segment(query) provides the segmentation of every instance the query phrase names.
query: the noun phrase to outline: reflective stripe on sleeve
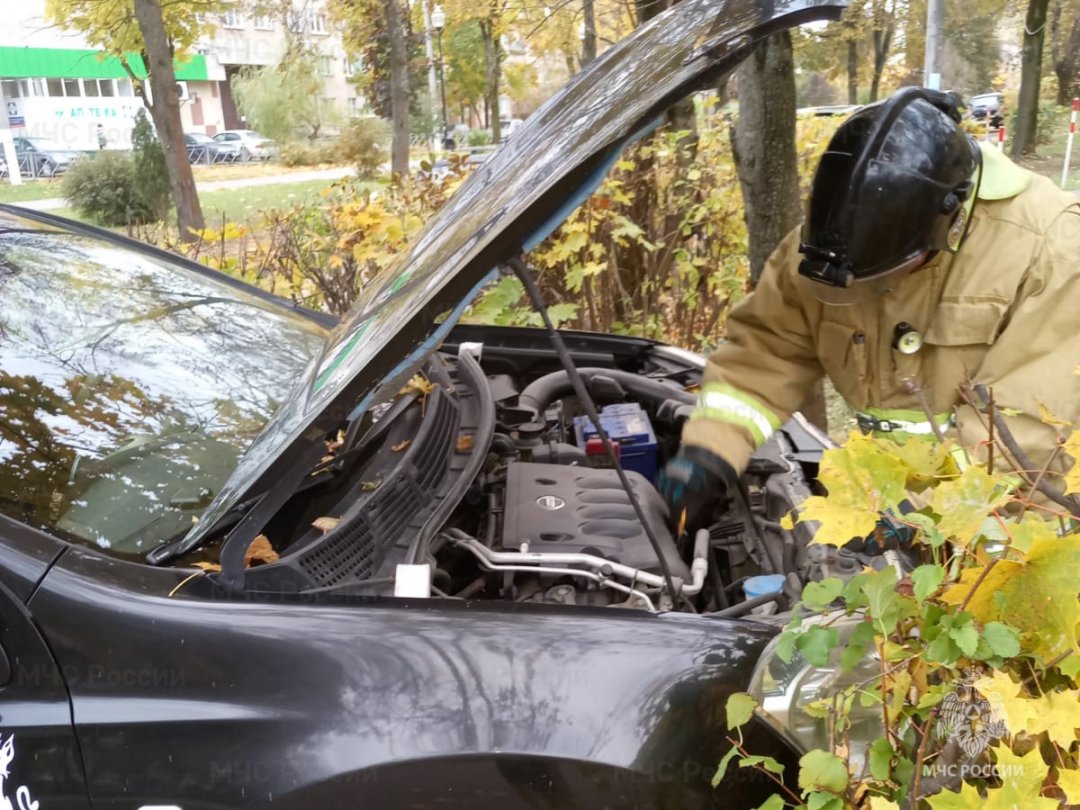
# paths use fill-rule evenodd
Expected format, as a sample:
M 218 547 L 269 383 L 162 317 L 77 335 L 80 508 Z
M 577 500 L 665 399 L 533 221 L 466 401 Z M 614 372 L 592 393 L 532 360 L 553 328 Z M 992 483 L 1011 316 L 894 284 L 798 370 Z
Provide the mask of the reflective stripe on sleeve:
M 691 420 L 703 419 L 723 422 L 744 428 L 751 434 L 757 446 L 762 445 L 780 427 L 780 419 L 776 414 L 764 406 L 755 398 L 729 385 L 717 383 L 712 383 L 704 385 L 699 396 L 699 401 L 691 416 Z
M 884 409 L 870 408 L 865 411 L 856 413 L 856 418 L 859 428 L 865 432 L 888 434 L 896 433 L 914 436 L 934 436 L 934 425 L 926 419 L 922 412 L 904 409 Z M 949 413 L 934 415 L 934 421 L 940 429 L 946 430 L 953 425 L 953 415 Z

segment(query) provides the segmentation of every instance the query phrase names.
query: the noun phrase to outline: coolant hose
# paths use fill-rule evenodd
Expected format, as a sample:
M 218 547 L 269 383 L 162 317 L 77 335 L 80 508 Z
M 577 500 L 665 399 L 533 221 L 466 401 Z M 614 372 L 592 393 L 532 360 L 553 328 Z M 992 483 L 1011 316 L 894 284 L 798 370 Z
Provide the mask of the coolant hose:
M 658 403 L 667 400 L 672 400 L 691 406 L 697 402 L 696 395 L 647 377 L 619 370 L 590 367 L 577 370 L 587 384 L 593 377 L 603 376 L 614 380 L 629 392 Z M 573 393 L 573 387 L 566 370 L 560 370 L 536 379 L 522 390 L 519 396 L 519 406 L 533 412 L 535 418 L 540 417 L 551 402 Z

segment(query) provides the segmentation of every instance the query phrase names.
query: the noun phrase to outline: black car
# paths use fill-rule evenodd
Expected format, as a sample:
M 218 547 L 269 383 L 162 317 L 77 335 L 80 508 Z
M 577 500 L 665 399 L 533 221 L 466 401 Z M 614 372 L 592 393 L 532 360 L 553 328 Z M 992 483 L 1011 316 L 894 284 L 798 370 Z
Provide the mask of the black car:
M 774 659 L 772 640 L 803 580 L 858 569 L 867 561 L 813 555 L 804 526 L 785 532 L 776 521 L 809 493 L 826 438 L 798 419 L 774 434 L 749 466 L 745 501 L 715 504 L 710 530 L 677 537 L 651 479 L 676 446 L 704 363 L 698 355 L 640 338 L 564 332 L 568 361 L 543 331 L 457 324 L 474 293 L 539 241 L 589 193 L 626 143 L 653 125 L 665 108 L 695 89 L 714 86 L 761 36 L 790 25 L 840 14 L 834 2 L 683 1 L 602 55 L 474 172 L 384 277 L 369 284 L 348 316 L 337 324 L 202 267 L 102 230 L 0 205 L 0 722 L 0 799 L 18 808 L 422 808 L 747 808 L 759 805 L 775 786 L 752 771 L 733 769 L 717 790 L 709 782 L 728 743 L 723 704 L 732 691 L 756 690 L 769 711 L 746 730 L 748 749 L 777 758 L 794 778 L 796 757 L 822 730 L 804 707 L 847 675 Z M 620 472 L 585 413 L 589 399 L 602 408 L 604 429 L 619 443 Z

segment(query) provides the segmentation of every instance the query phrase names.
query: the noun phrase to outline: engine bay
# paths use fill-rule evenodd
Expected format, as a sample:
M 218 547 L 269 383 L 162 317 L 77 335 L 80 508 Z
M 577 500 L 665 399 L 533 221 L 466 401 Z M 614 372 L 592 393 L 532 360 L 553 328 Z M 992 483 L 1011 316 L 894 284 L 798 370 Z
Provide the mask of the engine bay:
M 518 348 L 461 341 L 431 355 L 420 373 L 378 406 L 343 424 L 336 436 L 327 437 L 325 457 L 304 484 L 267 524 L 264 534 L 274 549 L 271 556 L 244 562 L 243 589 L 250 592 L 345 593 L 418 598 L 471 599 L 738 615 L 784 612 L 797 600 L 805 582 L 827 575 L 853 576 L 882 552 L 809 546 L 812 527 L 782 528 L 780 520 L 816 491 L 817 465 L 830 440 L 799 417 L 776 432 L 754 457 L 743 477 L 742 497 L 716 501 L 706 526 L 692 533 L 681 531 L 655 486 L 658 472 L 678 448 L 680 431 L 694 404 L 702 365 L 695 356 L 654 344 L 640 345 L 633 360 L 583 357 L 579 369 L 634 496 L 630 497 L 610 456 L 574 394 L 569 375 L 546 357 L 539 360 Z M 228 542 L 219 555 L 227 570 Z

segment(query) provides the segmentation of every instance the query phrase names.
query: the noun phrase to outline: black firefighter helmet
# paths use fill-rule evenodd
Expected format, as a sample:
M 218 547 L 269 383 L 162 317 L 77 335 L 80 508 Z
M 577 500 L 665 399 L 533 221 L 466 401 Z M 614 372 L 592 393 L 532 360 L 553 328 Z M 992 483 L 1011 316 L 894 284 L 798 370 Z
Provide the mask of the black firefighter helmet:
M 843 123 L 833 137 L 816 170 L 802 237 L 800 275 L 833 287 L 847 288 L 859 281 L 881 279 L 898 270 L 918 264 L 941 249 L 956 252 L 966 235 L 981 165 L 981 152 L 975 140 L 961 130 L 956 96 L 922 88 L 903 88 L 886 100 L 863 108 Z

